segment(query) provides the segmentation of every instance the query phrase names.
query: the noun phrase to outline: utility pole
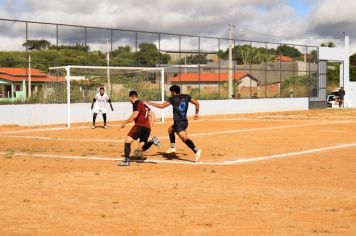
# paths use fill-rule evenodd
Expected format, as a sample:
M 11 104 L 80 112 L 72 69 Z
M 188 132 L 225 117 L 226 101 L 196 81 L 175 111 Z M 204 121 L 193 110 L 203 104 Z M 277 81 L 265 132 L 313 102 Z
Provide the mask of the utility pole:
M 228 67 L 228 98 L 231 99 L 232 99 L 232 95 L 234 94 L 233 83 L 233 70 L 232 53 L 232 30 L 236 27 L 232 24 L 230 24 L 228 25 L 229 49 Z
M 31 55 L 29 55 L 28 60 L 28 97 L 31 97 L 31 91 L 32 93 L 31 88 Z
M 108 94 L 111 95 L 111 88 L 110 73 L 110 67 L 109 69 L 110 63 L 110 59 L 109 40 L 107 39 L 106 52 L 107 68 L 107 78 L 108 90 Z

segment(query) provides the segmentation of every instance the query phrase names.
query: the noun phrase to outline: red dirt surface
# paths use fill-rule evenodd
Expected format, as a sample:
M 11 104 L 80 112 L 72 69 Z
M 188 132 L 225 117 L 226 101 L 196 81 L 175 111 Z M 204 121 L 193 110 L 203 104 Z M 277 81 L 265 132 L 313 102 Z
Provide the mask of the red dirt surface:
M 75 124 L 72 129 L 66 129 L 61 126 L 31 127 L 11 126 L 0 127 L 0 235 L 356 235 L 356 110 L 324 110 L 202 117 L 197 121 L 190 121 L 189 134 L 198 147 L 204 150 L 199 166 L 193 163 L 194 155 L 181 141 L 177 142 L 178 154 L 172 161 L 163 153 L 169 146 L 167 132 L 170 122 L 155 125 L 151 134 L 161 137 L 162 150 L 154 147 L 144 154 L 149 160 L 156 163 L 134 163 L 128 168 L 116 167 L 117 162 L 105 158 L 122 159 L 123 140 L 131 127 L 119 128 L 120 122 L 111 122 L 109 129 L 89 129 L 89 124 Z M 89 160 L 94 157 L 99 160 Z

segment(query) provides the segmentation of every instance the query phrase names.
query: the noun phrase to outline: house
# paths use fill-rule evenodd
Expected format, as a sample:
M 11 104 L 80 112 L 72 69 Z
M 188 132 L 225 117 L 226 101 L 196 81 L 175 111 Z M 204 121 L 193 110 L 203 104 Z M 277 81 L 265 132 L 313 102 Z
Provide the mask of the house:
M 276 57 L 275 61 L 286 62 L 294 62 L 295 60 L 296 59 L 287 56 L 281 55 L 280 55 Z
M 200 89 L 200 94 L 216 94 L 223 89 L 226 93 L 228 86 L 228 73 L 222 73 L 207 72 L 203 73 L 182 73 L 168 80 L 170 84 L 175 84 L 180 85 L 182 89 L 182 93 L 187 93 L 191 94 L 194 89 Z M 245 72 L 236 72 L 233 74 L 234 88 L 234 94 L 239 94 L 243 97 L 250 97 L 251 92 L 257 91 L 258 85 L 258 80 L 249 74 Z
M 0 99 L 25 99 L 28 90 L 29 70 L 28 68 L 14 68 L 0 67 Z M 62 77 L 55 77 L 47 74 L 37 69 L 31 68 L 30 74 L 31 76 L 31 89 L 32 93 L 42 90 L 44 84 L 50 82 L 56 82 L 54 81 L 62 82 L 66 80 Z

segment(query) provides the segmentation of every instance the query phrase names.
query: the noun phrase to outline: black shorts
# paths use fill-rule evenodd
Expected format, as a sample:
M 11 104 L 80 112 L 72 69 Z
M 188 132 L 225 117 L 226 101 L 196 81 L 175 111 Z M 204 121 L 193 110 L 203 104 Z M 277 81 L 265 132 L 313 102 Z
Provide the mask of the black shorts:
M 174 132 L 178 133 L 184 131 L 188 128 L 188 121 L 175 121 L 172 127 Z
M 141 126 L 137 126 L 135 125 L 130 131 L 128 135 L 130 137 L 136 140 L 140 139 L 140 143 L 141 142 L 147 143 L 150 135 L 151 129 Z

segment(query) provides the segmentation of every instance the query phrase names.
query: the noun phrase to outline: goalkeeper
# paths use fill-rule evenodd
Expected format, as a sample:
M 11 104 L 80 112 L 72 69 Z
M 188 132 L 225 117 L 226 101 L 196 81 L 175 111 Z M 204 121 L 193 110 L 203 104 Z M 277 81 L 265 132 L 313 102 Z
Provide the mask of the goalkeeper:
M 96 128 L 95 124 L 98 112 L 99 113 L 101 113 L 103 117 L 104 123 L 104 127 L 105 129 L 108 128 L 107 125 L 107 117 L 106 112 L 107 114 L 107 108 L 106 110 L 107 103 L 109 103 L 112 111 L 114 111 L 111 101 L 109 97 L 105 92 L 105 91 L 104 87 L 100 87 L 99 92 L 100 93 L 97 93 L 93 99 L 92 106 L 91 104 L 91 109 L 94 110 L 93 117 L 93 123 L 91 128 L 94 129 Z

